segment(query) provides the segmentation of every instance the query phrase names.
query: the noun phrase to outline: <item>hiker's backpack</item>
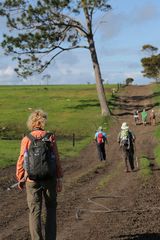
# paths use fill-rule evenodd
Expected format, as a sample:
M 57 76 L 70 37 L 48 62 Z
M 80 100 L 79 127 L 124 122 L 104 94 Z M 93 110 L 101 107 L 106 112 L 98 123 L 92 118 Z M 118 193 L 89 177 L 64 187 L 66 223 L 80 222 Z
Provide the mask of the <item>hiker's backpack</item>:
M 138 112 L 136 110 L 134 113 L 134 116 L 138 117 L 136 116 L 138 116 Z
M 44 180 L 52 178 L 56 178 L 56 160 L 55 155 L 53 151 L 53 147 L 51 142 L 50 139 L 51 135 L 54 135 L 51 133 L 46 133 L 43 137 L 39 138 L 34 137 L 31 133 L 26 136 L 30 139 L 31 142 L 28 149 L 28 156 L 26 166 L 26 168 L 29 179 L 37 181 L 38 180 Z
M 123 146 L 124 146 L 129 149 L 130 147 L 130 134 L 128 130 L 122 130 L 120 133 L 120 145 Z
M 97 136 L 97 143 L 100 144 L 104 142 L 105 142 L 105 138 L 103 134 L 104 133 L 99 132 Z

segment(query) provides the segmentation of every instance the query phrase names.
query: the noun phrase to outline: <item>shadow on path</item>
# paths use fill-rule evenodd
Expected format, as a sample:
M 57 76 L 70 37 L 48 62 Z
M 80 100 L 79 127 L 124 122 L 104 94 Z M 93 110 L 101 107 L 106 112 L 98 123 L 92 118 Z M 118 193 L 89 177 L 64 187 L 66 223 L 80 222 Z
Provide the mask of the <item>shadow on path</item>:
M 121 235 L 117 237 L 114 237 L 114 239 L 117 238 L 117 239 L 126 240 L 160 240 L 160 234 L 158 233 L 147 233 L 145 234 L 141 234 L 125 235 Z
M 149 98 L 153 98 L 150 96 L 154 96 L 154 94 L 147 96 L 130 96 L 132 97 L 124 96 L 116 96 L 113 98 L 114 100 L 109 102 L 109 105 L 115 108 L 117 108 L 117 107 L 123 111 L 125 111 L 117 114 L 113 114 L 114 116 L 118 116 L 133 115 L 133 112 L 136 108 L 140 113 L 145 107 L 146 111 L 148 111 L 157 106 L 159 106 L 159 102 L 157 102 L 153 104 L 148 104 L 144 105 L 143 103 L 140 103 L 140 101 L 143 101 Z M 135 105 L 134 103 L 135 100 Z M 159 92 L 158 94 L 160 94 Z M 138 105 L 137 103 L 138 101 Z

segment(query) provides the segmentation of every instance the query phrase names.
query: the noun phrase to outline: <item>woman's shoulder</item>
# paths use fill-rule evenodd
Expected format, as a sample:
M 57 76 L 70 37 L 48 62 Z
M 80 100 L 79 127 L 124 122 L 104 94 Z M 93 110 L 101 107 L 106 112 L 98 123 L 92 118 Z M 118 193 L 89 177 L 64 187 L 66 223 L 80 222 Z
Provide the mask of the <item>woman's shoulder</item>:
M 27 136 L 27 135 L 23 137 L 21 141 L 21 144 L 24 145 L 28 144 L 29 140 L 30 141 L 28 137 Z

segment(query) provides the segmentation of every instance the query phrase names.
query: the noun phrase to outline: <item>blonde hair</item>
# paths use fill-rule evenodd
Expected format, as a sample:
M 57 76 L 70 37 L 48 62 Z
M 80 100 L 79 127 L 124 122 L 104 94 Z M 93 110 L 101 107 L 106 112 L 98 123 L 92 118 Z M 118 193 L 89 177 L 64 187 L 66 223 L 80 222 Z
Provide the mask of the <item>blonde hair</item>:
M 27 126 L 29 130 L 33 130 L 35 128 L 39 128 L 44 129 L 47 119 L 47 113 L 46 113 L 42 110 L 40 109 L 38 109 L 36 110 L 30 114 L 30 116 L 28 118 L 27 122 Z

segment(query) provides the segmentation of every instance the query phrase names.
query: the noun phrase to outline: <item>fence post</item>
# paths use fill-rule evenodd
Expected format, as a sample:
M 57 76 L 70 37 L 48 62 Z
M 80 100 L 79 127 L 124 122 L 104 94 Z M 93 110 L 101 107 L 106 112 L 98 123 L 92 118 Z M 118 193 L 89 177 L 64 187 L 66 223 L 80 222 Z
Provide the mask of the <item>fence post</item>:
M 73 133 L 73 148 L 75 145 L 75 133 Z

